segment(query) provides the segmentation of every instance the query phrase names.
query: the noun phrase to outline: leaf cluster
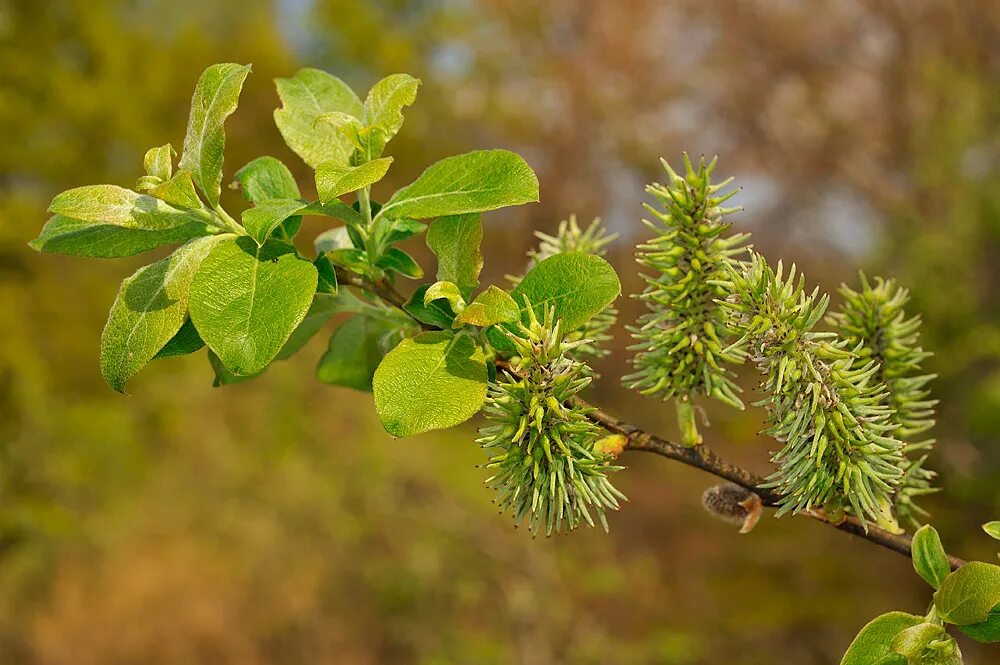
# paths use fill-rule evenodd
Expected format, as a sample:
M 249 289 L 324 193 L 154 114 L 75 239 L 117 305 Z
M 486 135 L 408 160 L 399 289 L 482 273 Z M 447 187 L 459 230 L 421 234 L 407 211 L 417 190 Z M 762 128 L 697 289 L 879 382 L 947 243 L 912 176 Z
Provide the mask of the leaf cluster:
M 950 624 L 972 639 L 985 643 L 1000 643 L 1000 566 L 977 561 L 969 562 L 952 572 L 938 533 L 932 526 L 925 525 L 915 533 L 912 543 L 913 566 L 917 574 L 935 590 L 929 612 L 924 616 L 895 611 L 880 615 L 863 627 L 844 655 L 840 665 L 962 665 L 962 653 L 954 637 L 948 634 L 947 628 Z M 991 522 L 983 528 L 995 538 L 1000 539 L 999 522 Z

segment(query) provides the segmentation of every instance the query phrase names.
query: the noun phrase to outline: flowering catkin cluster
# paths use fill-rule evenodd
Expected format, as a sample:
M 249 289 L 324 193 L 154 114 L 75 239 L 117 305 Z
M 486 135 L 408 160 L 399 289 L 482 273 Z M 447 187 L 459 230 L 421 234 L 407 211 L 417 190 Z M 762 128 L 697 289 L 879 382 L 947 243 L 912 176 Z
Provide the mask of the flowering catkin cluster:
M 656 221 L 642 220 L 657 236 L 638 247 L 637 262 L 650 273 L 642 275 L 648 286 L 638 297 L 649 309 L 630 330 L 637 343 L 630 348 L 636 352 L 632 362 L 635 371 L 623 378 L 624 385 L 646 394 L 658 394 L 664 399 L 676 398 L 682 432 L 688 445 L 700 442 L 690 404 L 695 395 L 711 396 L 735 408 L 743 408 L 738 386 L 732 381 L 733 372 L 725 365 L 741 362 L 740 352 L 727 348 L 733 338 L 716 300 L 727 295 L 716 281 L 727 278 L 730 267 L 738 264 L 737 257 L 747 251 L 748 233 L 722 237 L 731 225 L 722 218 L 740 208 L 725 208 L 721 205 L 738 191 L 722 192 L 732 179 L 716 184 L 710 183 L 715 160 L 707 165 L 703 159 L 696 169 L 685 154 L 685 171 L 682 177 L 663 161 L 670 183 L 650 185 L 646 190 L 657 199 L 659 207 L 645 205 Z
M 876 277 L 873 284 L 862 273 L 860 290 L 856 291 L 843 284 L 839 290 L 844 300 L 838 311 L 829 315 L 828 320 L 859 358 L 875 360 L 879 366 L 873 378 L 885 384 L 888 391 L 886 402 L 892 410 L 891 422 L 895 425 L 893 435 L 904 443 L 903 452 L 905 456 L 901 467 L 903 475 L 894 499 L 896 514 L 916 526 L 918 515 L 927 515 L 925 511 L 915 504 L 915 498 L 937 491 L 930 484 L 936 473 L 925 468 L 926 454 L 933 446 L 934 440 L 923 436 L 934 424 L 933 416 L 936 400 L 929 399 L 928 384 L 935 376 L 920 373 L 921 363 L 931 355 L 919 346 L 920 316 L 907 317 L 904 308 L 909 298 L 907 290 L 897 287 L 893 281 Z
M 603 527 L 607 530 L 606 509 L 616 510 L 624 497 L 609 481 L 606 473 L 623 468 L 612 464 L 612 457 L 597 447 L 603 431 L 587 418 L 588 410 L 569 401 L 592 381 L 585 365 L 568 355 L 585 341 L 567 342 L 551 309 L 540 322 L 529 305 L 526 310 L 530 322 L 507 334 L 519 354 L 511 360 L 511 371 L 502 371 L 490 387 L 484 411 L 489 424 L 481 429 L 477 442 L 492 455 L 485 466 L 495 472 L 485 483 L 497 492 L 496 502 L 502 510 L 512 509 L 515 525 L 526 519 L 531 531 L 550 533 L 575 529 L 582 521 L 593 526 L 592 509 Z
M 845 340 L 838 340 L 836 334 L 812 331 L 827 309 L 828 296 L 817 297 L 818 290 L 806 294 L 802 275 L 797 278 L 794 266 L 785 277 L 780 261 L 776 273 L 760 255 L 751 252 L 751 262 L 731 272 L 726 288 L 733 294 L 723 302 L 733 328 L 744 334 L 737 344 L 765 376 L 761 389 L 768 396 L 759 403 L 768 407 L 768 434 L 784 446 L 771 457 L 778 467 L 764 486 L 774 488 L 781 494 L 778 515 L 812 509 L 849 510 L 863 520 L 893 525 L 890 506 L 901 479 L 902 444 L 892 433 L 898 428 L 892 420 L 892 409 L 886 404 L 887 390 L 877 377 L 879 366 L 874 360 L 859 358 Z
M 618 234 L 608 233 L 599 218 L 594 218 L 590 224 L 584 229 L 579 226 L 575 215 L 570 215 L 569 219 L 561 221 L 555 236 L 538 231 L 534 232 L 539 241 L 538 249 L 528 250 L 528 269 L 553 255 L 570 252 L 580 252 L 602 257 L 607 254 L 607 246 L 617 238 Z M 617 321 L 618 310 L 612 306 L 608 307 L 584 323 L 576 330 L 566 331 L 565 338 L 568 342 L 585 341 L 573 349 L 572 356 L 578 359 L 605 357 L 611 352 L 601 346 L 612 339 L 610 331 Z M 510 280 L 516 284 L 522 278 L 509 276 Z

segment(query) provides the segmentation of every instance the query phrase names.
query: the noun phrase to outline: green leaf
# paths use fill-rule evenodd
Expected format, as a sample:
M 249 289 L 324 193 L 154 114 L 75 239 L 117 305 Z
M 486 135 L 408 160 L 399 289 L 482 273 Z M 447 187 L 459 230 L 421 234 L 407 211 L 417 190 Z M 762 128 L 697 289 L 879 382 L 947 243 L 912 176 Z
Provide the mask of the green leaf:
M 309 165 L 314 168 L 323 162 L 334 161 L 347 164 L 354 147 L 337 129 L 330 125 L 315 122 L 320 115 L 331 112 L 342 112 L 360 118 L 363 112 L 361 102 L 352 90 L 339 78 L 320 70 L 307 68 L 299 70 L 292 78 L 275 80 L 283 107 L 274 112 L 275 122 L 287 145 Z
M 394 330 L 393 325 L 386 321 L 359 315 L 348 319 L 336 329 L 330 339 L 328 349 L 321 359 L 316 370 L 318 379 L 327 384 L 343 386 L 366 392 L 371 391 L 373 374 L 388 350 L 384 341 Z
M 295 199 L 271 199 L 259 203 L 254 207 L 243 212 L 242 219 L 244 227 L 258 245 L 262 245 L 280 225 L 288 219 L 308 207 L 308 202 Z
M 429 286 L 425 285 L 418 288 L 413 294 L 410 299 L 403 307 L 406 312 L 423 324 L 444 329 L 450 329 L 455 317 L 447 300 L 439 299 L 425 304 L 425 297 Z
M 336 161 L 325 162 L 318 165 L 315 172 L 315 179 L 320 201 L 326 203 L 344 194 L 362 189 L 382 179 L 393 161 L 391 157 L 386 157 L 373 160 L 357 166 L 348 166 Z
M 325 255 L 333 264 L 341 266 L 357 274 L 365 274 L 369 268 L 367 254 L 363 250 L 352 248 L 344 248 L 330 251 Z
M 350 236 L 346 227 L 341 226 L 329 229 L 318 234 L 314 240 L 314 247 L 317 253 L 322 253 L 342 249 L 360 249 L 355 246 Z
M 163 245 L 180 243 L 209 233 L 205 223 L 193 222 L 171 228 L 154 231 L 128 228 L 109 224 L 101 224 L 78 220 L 56 214 L 46 223 L 38 237 L 30 242 L 29 246 L 39 252 L 96 258 L 117 258 L 135 255 Z
M 302 321 L 292 333 L 276 357 L 276 360 L 286 360 L 299 351 L 312 337 L 316 335 L 335 313 L 339 311 L 341 301 L 334 295 L 318 293 L 314 296 L 311 306 Z
M 316 119 L 316 125 L 327 125 L 333 127 L 343 139 L 347 141 L 355 151 L 364 151 L 364 142 L 368 132 L 358 117 L 344 112 L 335 111 L 321 114 Z M 341 160 L 330 160 L 334 162 L 346 163 Z M 346 162 L 350 163 L 353 159 Z
M 243 83 L 250 71 L 250 66 L 230 63 L 222 63 L 209 66 L 200 77 L 193 95 L 188 125 L 183 147 L 183 153 L 178 164 L 179 168 L 190 171 L 194 181 L 212 207 L 218 205 L 221 189 L 223 157 L 225 144 L 224 121 L 236 110 Z
M 190 307 L 191 317 L 205 342 L 234 374 L 243 375 L 260 371 L 275 357 L 307 313 L 317 286 L 317 270 L 311 263 L 298 257 L 293 246 L 271 238 L 262 246 L 257 246 L 251 238 L 241 237 L 220 243 L 204 261 L 192 284 Z
M 983 530 L 990 536 L 995 539 L 1000 540 L 1000 521 L 992 521 L 982 525 Z
M 145 175 L 138 178 L 136 183 L 135 190 L 141 192 L 145 192 L 153 189 L 162 183 L 161 179 L 154 176 Z
M 491 285 L 474 299 L 456 318 L 454 323 L 456 327 L 463 324 L 469 324 L 481 327 L 485 327 L 501 323 L 507 323 L 517 321 L 520 311 L 518 305 L 509 294 L 495 286 Z
M 446 158 L 430 166 L 411 184 L 397 191 L 384 206 L 379 214 L 393 218 L 423 219 L 448 215 L 481 212 L 538 200 L 538 180 L 530 167 L 518 154 L 504 150 L 481 150 Z
M 270 199 L 300 199 L 300 192 L 294 177 L 286 165 L 276 158 L 269 156 L 262 156 L 251 161 L 236 172 L 234 178 L 246 199 L 252 203 L 257 204 Z
M 378 241 L 381 246 L 387 246 L 415 236 L 420 234 L 427 228 L 426 224 L 416 220 L 404 219 L 389 220 L 382 218 L 379 223 L 373 225 L 373 236 L 378 236 Z
M 946 577 L 940 588 L 934 595 L 934 603 L 941 618 L 949 623 L 961 626 L 986 621 L 992 608 L 1000 602 L 1000 566 L 976 561 L 966 564 Z
M 204 347 L 204 343 L 190 318 L 186 318 L 185 322 L 178 331 L 156 354 L 152 359 L 161 359 L 177 357 L 188 355 L 197 351 Z
M 594 255 L 575 252 L 569 252 L 554 255 L 536 264 L 510 294 L 523 309 L 525 296 L 530 301 L 537 316 L 542 318 L 547 307 L 555 307 L 555 318 L 562 320 L 562 329 L 566 331 L 576 329 L 603 310 L 617 298 L 621 291 L 620 282 L 613 268 L 603 259 Z
M 416 279 L 423 277 L 423 271 L 413 258 L 409 255 L 396 247 L 388 247 L 375 263 L 380 267 L 389 270 L 397 272 L 409 278 Z
M 245 198 L 256 205 L 271 199 L 300 199 L 300 190 L 291 172 L 280 160 L 267 156 L 263 156 L 249 162 L 235 174 L 235 184 L 239 186 Z M 302 219 L 301 215 L 292 215 L 280 224 L 272 233 L 275 237 L 291 242 L 300 229 Z
M 213 383 L 213 387 L 220 387 L 233 384 L 240 383 L 254 379 L 260 376 L 266 371 L 267 367 L 253 373 L 242 375 L 236 375 L 227 368 L 219 357 L 209 348 L 208 355 L 209 361 L 215 375 Z
M 375 157 L 381 154 L 387 142 L 397 134 L 403 123 L 404 119 L 402 112 L 403 108 L 412 104 L 415 100 L 420 80 L 406 74 L 393 74 L 377 82 L 371 89 L 364 103 L 362 119 L 366 126 L 378 129 L 370 133 L 368 140 L 369 157 Z
M 921 623 L 905 629 L 896 634 L 891 643 L 891 650 L 907 658 L 909 662 L 921 663 L 921 657 L 931 642 L 946 637 L 945 629 L 942 625 L 934 623 Z
M 427 237 L 427 244 L 438 260 L 437 280 L 454 282 L 467 299 L 479 284 L 478 278 L 483 266 L 483 259 L 480 249 L 483 236 L 481 217 L 478 213 L 442 217 L 431 224 Z
M 940 588 L 941 584 L 950 572 L 950 566 L 939 536 L 936 530 L 931 525 L 924 525 L 914 534 L 911 547 L 913 564 L 915 570 L 926 582 L 936 589 Z
M 891 644 L 896 635 L 908 628 L 924 623 L 924 618 L 901 612 L 889 612 L 874 619 L 862 628 L 849 647 L 842 659 L 840 665 L 873 665 L 892 653 Z
M 160 199 L 172 205 L 195 210 L 205 208 L 197 195 L 191 174 L 187 171 L 181 169 L 170 179 L 161 183 L 149 191 L 150 195 Z
M 175 153 L 171 144 L 167 144 L 149 149 L 144 156 L 144 169 L 147 175 L 157 178 L 162 181 L 166 181 L 170 179 L 172 174 L 172 157 Z
M 961 626 L 959 626 L 959 630 L 971 638 L 979 642 L 986 643 L 993 643 L 1000 642 L 1000 605 L 996 605 L 991 610 L 987 618 L 982 622 Z
M 423 301 L 426 306 L 438 299 L 444 299 L 448 301 L 453 311 L 459 312 L 463 310 L 466 305 L 465 301 L 454 283 L 446 281 L 438 281 L 428 287 L 425 292 Z
M 428 332 L 403 341 L 382 360 L 373 377 L 373 389 L 377 413 L 387 432 L 395 437 L 409 436 L 432 430 L 452 427 L 467 420 L 480 410 L 486 397 L 487 379 L 484 353 L 470 336 L 445 332 Z
M 116 225 L 126 228 L 150 230 L 162 230 L 205 220 L 205 216 L 177 208 L 156 197 L 139 193 L 113 185 L 93 185 L 71 189 L 56 195 L 49 207 L 49 212 L 83 221 Z
M 224 236 L 210 236 L 193 240 L 163 259 L 140 269 L 124 281 L 113 305 L 101 341 L 100 364 L 102 374 L 109 385 L 118 392 L 124 392 L 126 383 L 168 343 L 180 329 L 187 317 L 189 294 L 192 282 L 199 267 L 214 248 L 226 241 Z
M 355 226 L 360 226 L 364 225 L 364 218 L 355 210 L 351 207 L 336 199 L 334 199 L 325 204 L 318 202 L 311 203 L 307 208 L 302 211 L 302 215 L 316 215 L 334 218 Z
M 313 263 L 317 270 L 318 276 L 317 292 L 327 294 L 337 294 L 339 290 L 338 280 L 336 274 L 335 266 L 325 254 L 321 254 L 314 259 Z

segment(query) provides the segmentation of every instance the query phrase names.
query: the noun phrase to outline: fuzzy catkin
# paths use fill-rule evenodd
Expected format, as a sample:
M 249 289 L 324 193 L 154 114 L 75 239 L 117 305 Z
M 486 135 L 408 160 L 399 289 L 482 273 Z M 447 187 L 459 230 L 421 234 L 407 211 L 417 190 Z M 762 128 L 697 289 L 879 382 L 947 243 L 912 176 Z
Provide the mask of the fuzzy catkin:
M 892 409 L 884 403 L 888 390 L 877 379 L 878 363 L 858 358 L 846 340 L 838 340 L 835 333 L 814 332 L 813 328 L 825 313 L 829 296 L 805 292 L 805 279 L 792 268 L 785 277 L 780 261 L 775 272 L 759 254 L 751 252 L 751 262 L 732 271 L 725 286 L 732 294 L 723 302 L 732 326 L 744 334 L 737 344 L 765 377 L 760 390 L 767 396 L 758 403 L 768 408 L 768 434 L 783 446 L 771 458 L 778 468 L 762 487 L 775 488 L 780 495 L 778 515 L 820 508 L 832 511 L 850 510 L 864 522 L 891 523 L 891 500 L 901 480 L 902 444 L 893 434 Z
M 724 483 L 707 488 L 702 496 L 702 506 L 712 515 L 724 521 L 741 526 L 740 533 L 747 533 L 754 528 L 762 512 L 762 503 L 760 497 L 755 493 L 735 483 Z
M 928 385 L 935 375 L 920 373 L 922 362 L 931 355 L 919 346 L 920 316 L 907 317 L 904 309 L 910 297 L 906 289 L 898 288 L 893 281 L 876 277 L 870 282 L 862 272 L 860 276 L 861 288 L 856 291 L 844 284 L 839 288 L 843 301 L 838 310 L 827 317 L 829 322 L 860 358 L 873 360 L 879 364 L 875 377 L 887 387 L 886 403 L 893 411 L 890 420 L 896 426 L 892 433 L 904 443 L 901 481 L 893 500 L 897 515 L 916 527 L 919 523 L 918 517 L 928 514 L 914 502 L 918 497 L 937 491 L 930 483 L 936 474 L 923 466 L 935 440 L 923 436 L 934 424 L 933 416 L 936 400 L 929 399 Z
M 606 510 L 617 510 L 624 496 L 609 481 L 607 474 L 623 468 L 612 464 L 613 457 L 597 445 L 605 432 L 587 418 L 588 409 L 572 404 L 572 398 L 591 382 L 592 378 L 585 364 L 571 358 L 570 353 L 585 341 L 567 342 L 550 308 L 540 322 L 528 303 L 528 325 L 519 324 L 516 332 L 505 332 L 519 354 L 511 360 L 512 371 L 502 371 L 490 386 L 484 411 L 488 424 L 480 430 L 477 442 L 492 455 L 484 466 L 495 473 L 484 482 L 498 493 L 495 500 L 502 511 L 511 510 L 516 525 L 526 520 L 532 532 L 552 533 L 576 528 L 582 521 L 594 527 L 593 511 L 602 526 L 607 530 Z
M 728 294 L 717 282 L 726 278 L 730 269 L 747 250 L 747 234 L 724 235 L 731 227 L 723 218 L 740 208 L 725 208 L 721 205 L 738 191 L 723 192 L 732 179 L 714 185 L 710 180 L 716 161 L 706 164 L 703 159 L 696 169 L 685 154 L 684 175 L 677 174 L 665 160 L 663 164 L 669 178 L 669 183 L 650 185 L 647 190 L 656 200 L 657 206 L 645 205 L 654 221 L 642 220 L 656 237 L 638 247 L 637 261 L 644 270 L 645 290 L 637 296 L 649 310 L 629 329 L 636 343 L 629 348 L 635 352 L 632 362 L 634 371 L 621 379 L 624 385 L 643 394 L 678 399 L 681 427 L 691 431 L 689 443 L 699 442 L 689 402 L 699 395 L 715 398 L 735 408 L 744 408 L 729 365 L 742 362 L 741 352 L 727 348 L 734 338 L 716 301 Z

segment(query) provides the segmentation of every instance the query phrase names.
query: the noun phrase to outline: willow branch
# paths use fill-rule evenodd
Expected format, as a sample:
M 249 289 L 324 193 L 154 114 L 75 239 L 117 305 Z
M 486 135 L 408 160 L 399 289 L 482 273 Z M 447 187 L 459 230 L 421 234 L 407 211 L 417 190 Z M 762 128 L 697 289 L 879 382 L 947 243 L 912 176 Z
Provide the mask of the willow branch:
M 575 403 L 589 411 L 588 417 L 596 424 L 613 433 L 626 437 L 625 449 L 653 453 L 698 469 L 741 486 L 757 494 L 764 506 L 777 507 L 780 496 L 772 490 L 760 487 L 765 482 L 763 478 L 722 458 L 707 445 L 685 446 L 648 432 L 619 419 L 579 398 L 574 398 Z M 912 538 L 907 535 L 897 535 L 872 525 L 865 526 L 855 516 L 833 519 L 820 509 L 801 513 L 833 528 L 856 536 L 907 557 L 912 557 Z M 339 283 L 365 290 L 402 310 L 407 299 L 386 282 L 373 282 L 357 275 L 338 268 L 336 273 Z M 966 563 L 963 559 L 950 555 L 946 555 L 953 571 Z M 511 370 L 506 360 L 498 359 L 497 368 Z M 432 330 L 437 328 L 421 323 L 423 329 Z
M 759 486 L 765 482 L 763 478 L 722 458 L 705 444 L 692 447 L 684 446 L 650 433 L 614 417 L 600 409 L 578 399 L 579 405 L 591 409 L 590 419 L 611 432 L 627 437 L 626 449 L 653 453 L 705 471 L 711 474 L 739 485 L 757 494 L 765 506 L 775 507 L 781 497 L 771 490 Z M 832 519 L 822 511 L 810 511 L 803 514 L 834 528 L 857 536 L 907 557 L 911 556 L 912 538 L 907 535 L 897 535 L 872 525 L 866 528 L 856 517 L 850 516 L 836 520 Z M 965 564 L 965 560 L 951 555 L 946 555 L 953 570 Z

